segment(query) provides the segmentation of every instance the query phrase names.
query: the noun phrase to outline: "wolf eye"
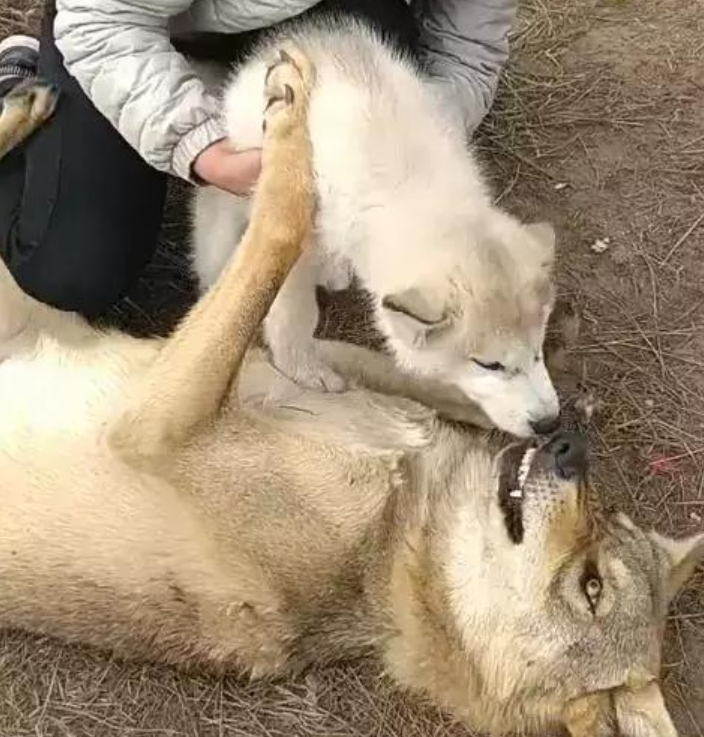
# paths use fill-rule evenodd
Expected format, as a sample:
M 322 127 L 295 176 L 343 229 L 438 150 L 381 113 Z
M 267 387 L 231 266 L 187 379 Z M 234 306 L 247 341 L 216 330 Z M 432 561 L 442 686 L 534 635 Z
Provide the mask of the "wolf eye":
M 481 361 L 475 358 L 470 359 L 477 365 L 485 370 L 494 372 L 499 371 L 505 371 L 505 366 L 499 362 L 495 362 L 487 363 Z
M 600 575 L 596 561 L 587 558 L 580 580 L 580 585 L 583 593 L 587 601 L 592 614 L 595 614 L 603 589 L 603 581 Z
M 585 584 L 585 593 L 590 600 L 598 599 L 602 589 L 602 585 L 601 581 L 597 578 L 589 578 Z
M 602 581 L 599 577 L 592 574 L 584 577 L 582 584 L 584 594 L 588 601 L 590 608 L 593 612 L 595 611 L 599 601 L 603 589 L 603 585 Z

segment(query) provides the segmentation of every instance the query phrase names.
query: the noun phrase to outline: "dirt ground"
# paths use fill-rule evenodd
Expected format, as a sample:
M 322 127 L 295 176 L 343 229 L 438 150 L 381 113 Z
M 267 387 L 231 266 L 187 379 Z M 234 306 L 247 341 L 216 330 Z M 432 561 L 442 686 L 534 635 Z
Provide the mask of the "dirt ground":
M 513 44 L 513 60 L 492 116 L 477 140 L 503 204 L 525 216 L 551 219 L 559 229 L 561 245 L 560 280 L 562 292 L 577 303 L 583 315 L 583 332 L 562 389 L 568 406 L 591 393 L 601 406 L 589 427 L 598 481 L 609 495 L 641 521 L 678 534 L 704 530 L 704 258 L 704 43 L 704 2 L 696 0 L 525 0 Z M 334 737 L 454 737 L 468 733 L 437 712 L 394 692 L 367 662 L 310 674 L 297 681 L 263 685 L 185 676 L 156 667 L 121 664 L 95 653 L 17 634 L 0 637 L 0 736 L 121 737 L 272 737 L 298 735 Z M 704 736 L 704 575 L 699 575 L 677 601 L 669 626 L 665 678 L 668 701 L 682 737 Z M 114 320 L 140 330 L 165 330 L 191 296 L 189 284 L 182 276 L 183 210 L 177 193 L 170 205 L 161 253 L 136 291 L 115 313 Z M 11 30 L 37 26 L 36 0 L 1 0 L 0 28 Z M 338 301 L 327 315 L 332 326 L 350 322 Z

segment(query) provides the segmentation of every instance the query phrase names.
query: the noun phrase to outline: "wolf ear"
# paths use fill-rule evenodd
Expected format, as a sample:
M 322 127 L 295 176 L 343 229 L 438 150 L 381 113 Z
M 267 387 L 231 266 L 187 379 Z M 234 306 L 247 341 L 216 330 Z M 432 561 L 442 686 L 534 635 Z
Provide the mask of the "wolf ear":
M 542 247 L 543 253 L 541 259 L 541 264 L 546 268 L 552 266 L 555 257 L 556 239 L 556 233 L 554 228 L 549 222 L 543 221 L 530 224 L 524 226 L 526 230 L 535 241 Z
M 569 703 L 564 713 L 565 725 L 571 737 L 678 737 L 670 716 L 665 705 L 662 693 L 657 683 L 653 682 L 635 689 L 623 688 L 589 695 Z
M 669 601 L 674 598 L 687 581 L 693 574 L 698 565 L 704 560 L 704 533 L 679 540 L 669 538 L 652 531 L 651 538 L 665 553 L 669 563 L 669 568 L 667 572 L 668 579 L 666 583 Z
M 645 686 L 634 690 L 624 688 L 617 690 L 614 694 L 614 702 L 619 733 L 625 737 L 679 737 L 665 705 L 662 693 L 657 683 L 651 682 Z
M 430 333 L 442 328 L 449 323 L 446 307 L 443 301 L 432 296 L 417 288 L 411 288 L 401 292 L 384 296 L 381 305 L 396 332 L 414 345 L 420 345 Z

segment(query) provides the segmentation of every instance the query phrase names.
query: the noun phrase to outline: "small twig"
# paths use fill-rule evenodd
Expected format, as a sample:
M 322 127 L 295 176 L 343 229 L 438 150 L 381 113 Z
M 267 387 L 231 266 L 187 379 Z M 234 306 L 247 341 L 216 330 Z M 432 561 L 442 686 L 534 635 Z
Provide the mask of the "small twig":
M 702 212 L 694 222 L 672 247 L 664 259 L 660 261 L 660 265 L 664 267 L 674 254 L 689 237 L 704 219 L 704 212 Z

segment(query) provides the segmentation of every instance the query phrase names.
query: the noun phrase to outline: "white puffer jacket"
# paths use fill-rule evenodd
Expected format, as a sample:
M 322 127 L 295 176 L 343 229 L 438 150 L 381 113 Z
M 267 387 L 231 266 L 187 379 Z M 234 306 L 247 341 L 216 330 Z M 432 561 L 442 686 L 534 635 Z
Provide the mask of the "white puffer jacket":
M 225 136 L 217 114 L 218 101 L 208 94 L 186 59 L 174 50 L 170 42 L 171 32 L 211 32 L 234 33 L 268 26 L 299 14 L 317 3 L 313 0 L 57 0 L 55 38 L 70 73 L 75 77 L 88 96 L 133 147 L 154 167 L 189 180 L 193 161 L 207 146 Z M 410 0 L 421 25 L 421 42 L 430 70 L 449 84 L 452 95 L 459 102 L 470 130 L 479 123 L 492 101 L 500 72 L 508 52 L 507 38 L 513 19 L 516 0 Z

